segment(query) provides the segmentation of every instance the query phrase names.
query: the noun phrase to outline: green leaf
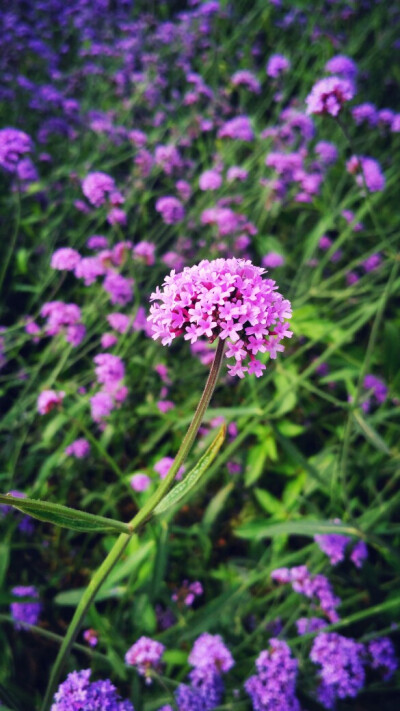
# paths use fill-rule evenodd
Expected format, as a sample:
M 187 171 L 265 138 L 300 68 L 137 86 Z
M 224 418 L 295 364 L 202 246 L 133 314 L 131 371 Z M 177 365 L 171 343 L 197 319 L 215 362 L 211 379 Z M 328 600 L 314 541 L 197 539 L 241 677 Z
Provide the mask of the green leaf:
M 131 529 L 130 525 L 119 521 L 91 514 L 64 506 L 58 504 L 27 498 L 19 498 L 8 495 L 0 494 L 0 504 L 7 504 L 39 520 L 50 523 L 73 530 L 83 532 L 105 532 L 122 533 L 131 534 Z
M 268 513 L 272 515 L 279 514 L 286 511 L 282 504 L 282 503 L 266 490 L 258 488 L 255 488 L 254 492 L 257 499 L 262 508 Z
M 360 531 L 351 525 L 341 524 L 336 524 L 329 521 L 320 520 L 300 519 L 273 524 L 266 524 L 265 521 L 255 521 L 244 525 L 235 530 L 235 535 L 241 538 L 252 540 L 261 540 L 267 538 L 271 538 L 283 534 L 291 534 L 312 537 L 317 534 L 322 534 L 339 533 L 345 535 L 351 535 L 360 538 Z
M 0 546 L 0 589 L 2 586 L 8 569 L 10 557 L 10 546 L 6 543 L 1 543 Z
M 204 514 L 202 522 L 202 526 L 207 529 L 211 527 L 220 513 L 222 511 L 227 499 L 234 488 L 234 482 L 230 482 L 219 490 L 209 503 Z
M 384 441 L 376 431 L 363 417 L 359 411 L 354 411 L 353 416 L 362 432 L 363 432 L 367 440 L 368 440 L 374 445 L 376 449 L 388 455 L 391 455 L 390 449 Z
M 185 478 L 174 487 L 162 500 L 154 510 L 154 514 L 159 515 L 164 513 L 170 508 L 178 503 L 194 488 L 216 457 L 224 441 L 226 432 L 226 427 L 224 424 L 220 429 L 217 435 L 210 446 L 200 459 L 194 468 L 187 474 Z

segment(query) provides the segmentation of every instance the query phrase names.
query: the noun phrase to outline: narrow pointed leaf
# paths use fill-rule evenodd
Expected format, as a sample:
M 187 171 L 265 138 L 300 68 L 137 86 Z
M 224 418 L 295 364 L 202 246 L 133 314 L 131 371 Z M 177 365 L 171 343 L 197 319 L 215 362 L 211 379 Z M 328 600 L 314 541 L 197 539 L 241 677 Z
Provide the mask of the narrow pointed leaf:
M 80 532 L 94 532 L 131 533 L 131 529 L 128 524 L 115 520 L 87 513 L 83 511 L 77 510 L 58 504 L 27 498 L 20 498 L 9 495 L 0 494 L 0 504 L 10 505 L 26 514 L 31 516 L 36 519 Z
M 224 441 L 226 432 L 226 427 L 224 424 L 221 428 L 210 446 L 206 451 L 192 470 L 187 474 L 185 478 L 172 489 L 157 506 L 154 510 L 154 514 L 160 515 L 179 502 L 194 488 L 216 457 Z
M 345 535 L 351 535 L 360 538 L 360 531 L 353 526 L 344 524 L 337 524 L 324 520 L 319 520 L 300 519 L 273 524 L 267 524 L 263 521 L 256 521 L 239 527 L 235 532 L 236 536 L 251 540 L 261 540 L 265 538 L 271 538 L 283 534 L 291 534 L 312 537 L 317 534 L 326 534 L 337 533 Z

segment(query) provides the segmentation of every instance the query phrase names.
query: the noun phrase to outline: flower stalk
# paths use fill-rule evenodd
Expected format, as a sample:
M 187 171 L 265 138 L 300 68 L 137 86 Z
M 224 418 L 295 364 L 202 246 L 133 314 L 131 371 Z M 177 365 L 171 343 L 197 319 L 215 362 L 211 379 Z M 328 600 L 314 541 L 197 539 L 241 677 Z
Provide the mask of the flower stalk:
M 206 411 L 215 389 L 222 363 L 224 352 L 224 341 L 219 339 L 206 384 L 190 425 L 181 443 L 180 447 L 166 478 L 162 480 L 154 493 L 129 523 L 131 530 L 130 534 L 123 533 L 118 538 L 108 555 L 93 576 L 80 601 L 75 611 L 52 669 L 42 707 L 42 711 L 47 711 L 50 707 L 59 679 L 68 656 L 80 630 L 81 626 L 89 608 L 101 587 L 116 564 L 123 554 L 133 533 L 137 531 L 146 521 L 169 490 L 179 469 L 185 460 L 193 444 Z

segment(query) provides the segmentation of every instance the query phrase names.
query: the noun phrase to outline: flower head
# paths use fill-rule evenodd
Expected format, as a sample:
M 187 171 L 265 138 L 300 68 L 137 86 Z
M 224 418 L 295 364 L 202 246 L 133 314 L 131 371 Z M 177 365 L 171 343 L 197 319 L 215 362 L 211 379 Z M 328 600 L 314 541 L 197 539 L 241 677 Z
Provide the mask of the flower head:
M 293 334 L 288 330 L 286 319 L 291 317 L 291 304 L 276 291 L 277 287 L 273 280 L 261 278 L 265 270 L 255 266 L 248 260 L 232 258 L 232 259 L 203 260 L 198 266 L 187 267 L 178 275 L 174 271 L 165 279 L 162 292 L 158 287 L 151 297 L 151 301 L 160 301 L 151 306 L 149 320 L 153 326 L 153 339 L 160 338 L 163 345 L 169 345 L 178 335 L 184 335 L 184 339 L 194 343 L 202 336 L 206 336 L 212 343 L 217 337 L 231 342 L 225 356 L 234 360 L 229 366 L 229 374 L 243 377 L 245 372 L 254 372 L 258 377 L 266 367 L 254 357 L 259 353 L 269 352 L 271 358 L 275 358 L 277 351 L 285 350 L 280 340 Z
M 53 409 L 59 405 L 60 405 L 66 393 L 62 391 L 57 392 L 53 390 L 43 390 L 38 397 L 37 406 L 39 414 L 43 415 L 49 413 Z
M 194 644 L 191 652 L 188 658 L 188 662 L 197 669 L 208 668 L 212 668 L 219 674 L 228 672 L 234 665 L 234 660 L 229 650 L 225 645 L 220 635 L 212 635 L 208 633 L 203 633 L 197 639 Z
M 135 666 L 141 676 L 146 676 L 151 669 L 159 669 L 162 656 L 164 652 L 165 648 L 163 644 L 145 636 L 141 636 L 137 641 L 125 654 L 125 662 L 129 665 Z
M 15 597 L 20 597 L 32 598 L 37 601 L 15 602 L 11 603 L 11 614 L 15 622 L 15 627 L 18 629 L 23 629 L 23 624 L 26 623 L 32 625 L 36 625 L 42 608 L 41 604 L 38 600 L 39 596 L 37 589 L 33 586 L 17 586 L 12 589 L 11 592 Z
M 51 707 L 51 711 L 102 711 L 134 711 L 132 704 L 127 700 L 123 701 L 119 696 L 117 690 L 110 680 L 101 680 L 94 682 L 90 682 L 91 670 L 88 669 L 77 672 L 71 672 L 60 686 L 55 695 L 53 703 Z
M 31 138 L 24 132 L 11 127 L 0 129 L 0 166 L 10 172 L 15 172 L 15 171 L 22 156 L 32 151 L 33 145 Z
M 338 116 L 345 102 L 349 101 L 354 97 L 355 91 L 353 84 L 349 80 L 333 76 L 318 81 L 313 87 L 310 94 L 306 97 L 307 111 L 308 114 L 314 114 L 318 115 L 329 114 L 334 117 Z

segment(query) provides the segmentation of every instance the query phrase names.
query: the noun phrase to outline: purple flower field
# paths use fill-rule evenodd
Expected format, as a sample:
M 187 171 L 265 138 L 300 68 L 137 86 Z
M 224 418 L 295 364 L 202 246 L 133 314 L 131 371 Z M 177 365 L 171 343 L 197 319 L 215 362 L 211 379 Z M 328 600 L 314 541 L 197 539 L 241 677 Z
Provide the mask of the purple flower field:
M 295 0 L 176 0 L 145 3 L 140 0 L 19 0 L 0 10 L 0 219 L 2 230 L 0 269 L 0 708 L 9 711 L 371 711 L 396 711 L 400 704 L 399 584 L 400 284 L 400 93 L 400 8 L 386 0 Z

